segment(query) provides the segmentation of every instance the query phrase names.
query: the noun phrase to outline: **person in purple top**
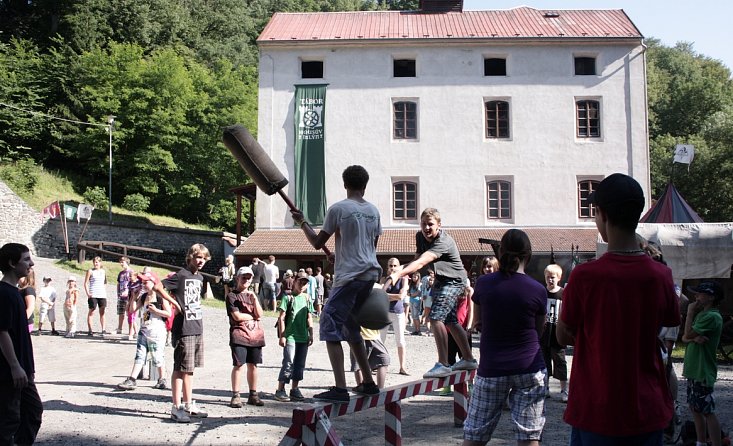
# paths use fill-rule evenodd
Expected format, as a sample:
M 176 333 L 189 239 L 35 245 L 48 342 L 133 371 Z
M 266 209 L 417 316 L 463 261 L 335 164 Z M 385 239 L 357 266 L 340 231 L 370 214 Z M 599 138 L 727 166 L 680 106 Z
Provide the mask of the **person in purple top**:
M 478 277 L 473 298 L 474 310 L 478 317 L 474 326 L 481 331 L 480 362 L 469 405 L 468 414 L 464 427 L 464 446 L 484 445 L 488 443 L 500 418 L 504 401 L 508 402 L 518 445 L 538 445 L 545 422 L 544 411 L 546 369 L 539 341 L 545 322 L 547 295 L 545 288 L 538 282 L 525 274 L 524 269 L 531 259 L 531 245 L 526 234 L 522 230 L 510 229 L 502 237 L 500 248 L 499 271 Z

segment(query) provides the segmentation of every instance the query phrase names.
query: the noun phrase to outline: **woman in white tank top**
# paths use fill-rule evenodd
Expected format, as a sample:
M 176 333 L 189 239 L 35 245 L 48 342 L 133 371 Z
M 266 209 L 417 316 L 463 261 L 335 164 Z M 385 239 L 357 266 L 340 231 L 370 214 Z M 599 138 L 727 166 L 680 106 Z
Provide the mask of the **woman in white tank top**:
M 87 271 L 84 283 L 84 288 L 87 295 L 89 312 L 87 317 L 88 329 L 88 335 L 92 337 L 92 318 L 97 306 L 99 309 L 99 316 L 102 336 L 106 335 L 105 326 L 105 311 L 107 303 L 107 298 L 105 285 L 106 283 L 106 272 L 102 266 L 102 258 L 98 256 L 93 259 L 93 268 Z

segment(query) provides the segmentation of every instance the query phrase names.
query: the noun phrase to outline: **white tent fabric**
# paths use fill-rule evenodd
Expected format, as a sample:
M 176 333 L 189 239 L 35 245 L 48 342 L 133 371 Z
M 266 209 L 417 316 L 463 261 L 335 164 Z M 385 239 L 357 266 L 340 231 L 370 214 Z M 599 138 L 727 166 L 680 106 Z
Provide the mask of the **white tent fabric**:
M 683 279 L 722 278 L 730 278 L 733 261 L 733 223 L 710 223 L 658 224 L 654 223 L 638 224 L 637 233 L 661 246 L 664 258 L 668 265 L 672 270 L 675 281 L 679 283 Z M 607 245 L 601 240 L 599 235 L 597 247 L 597 257 L 605 252 Z

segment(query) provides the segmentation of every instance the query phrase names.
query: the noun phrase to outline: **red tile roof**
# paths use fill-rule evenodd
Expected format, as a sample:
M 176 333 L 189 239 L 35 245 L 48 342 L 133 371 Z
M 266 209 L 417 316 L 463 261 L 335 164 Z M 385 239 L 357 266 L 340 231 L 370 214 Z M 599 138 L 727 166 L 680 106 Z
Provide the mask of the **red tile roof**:
M 315 13 L 275 13 L 259 37 L 257 43 L 301 41 L 342 41 L 430 39 L 539 39 L 574 38 L 592 39 L 603 38 L 643 38 L 641 34 L 623 10 L 541 10 L 524 6 L 506 10 L 472 11 L 437 13 L 415 11 L 383 11 Z
M 312 255 L 318 252 L 311 247 L 300 229 L 286 229 L 264 230 L 258 229 L 235 250 L 234 255 L 249 257 L 273 254 L 277 256 L 293 256 Z M 550 252 L 551 248 L 556 252 L 568 252 L 577 245 L 580 252 L 595 252 L 598 233 L 596 228 L 534 228 L 520 228 L 528 234 L 534 253 Z M 480 228 L 482 229 L 444 228 L 454 239 L 462 255 L 477 255 L 491 251 L 491 245 L 479 243 L 478 238 L 500 240 L 506 229 Z M 409 256 L 415 253 L 415 237 L 416 229 L 386 229 L 378 241 L 377 254 L 382 255 Z M 334 242 L 332 237 L 327 245 L 333 252 Z

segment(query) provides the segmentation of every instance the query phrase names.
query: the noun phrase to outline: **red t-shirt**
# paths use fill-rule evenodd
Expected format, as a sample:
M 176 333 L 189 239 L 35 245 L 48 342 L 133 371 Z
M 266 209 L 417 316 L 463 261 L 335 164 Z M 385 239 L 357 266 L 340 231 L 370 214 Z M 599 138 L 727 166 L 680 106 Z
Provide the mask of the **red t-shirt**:
M 577 266 L 572 272 L 564 292 L 560 318 L 575 334 L 575 340 L 568 403 L 563 419 L 573 427 L 601 435 L 614 436 L 637 435 L 663 429 L 672 417 L 673 406 L 658 345 L 657 336 L 661 326 L 676 326 L 680 324 L 679 306 L 670 269 L 645 255 L 623 255 L 607 253 L 597 260 Z

